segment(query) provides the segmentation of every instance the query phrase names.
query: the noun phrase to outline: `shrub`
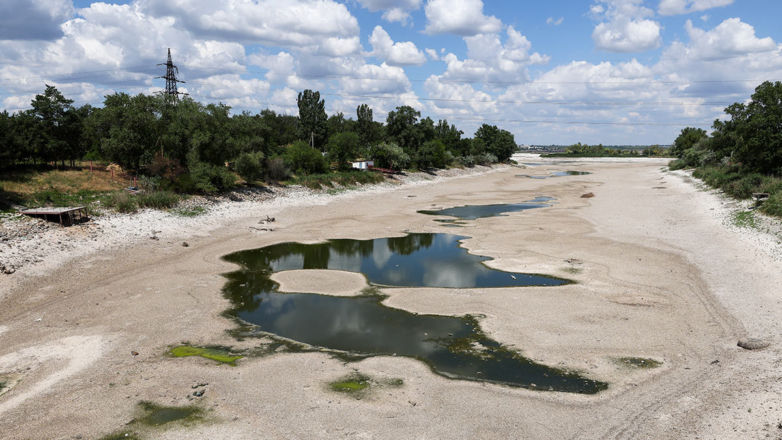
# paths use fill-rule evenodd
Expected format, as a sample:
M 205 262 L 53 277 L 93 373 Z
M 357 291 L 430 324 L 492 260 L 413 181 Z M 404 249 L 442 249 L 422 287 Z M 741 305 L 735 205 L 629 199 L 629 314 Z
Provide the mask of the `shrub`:
M 456 162 L 460 165 L 471 168 L 475 166 L 475 157 L 471 155 L 465 155 L 467 156 L 456 157 Z
M 409 155 L 400 147 L 393 143 L 382 143 L 373 147 L 370 156 L 375 162 L 376 166 L 383 168 L 395 169 L 398 170 L 408 168 L 411 160 Z
M 230 188 L 235 184 L 236 180 L 235 176 L 224 167 L 210 164 L 203 162 L 197 162 L 190 165 L 190 177 L 192 180 L 193 186 L 196 190 L 207 193 L 211 193 L 225 190 Z
M 769 198 L 761 205 L 760 209 L 763 213 L 774 216 L 778 217 L 782 217 L 782 191 L 771 194 Z
M 323 156 L 320 151 L 312 148 L 305 142 L 301 141 L 296 141 L 286 149 L 284 155 L 285 165 L 287 166 L 297 174 L 314 174 L 325 173 L 329 168 L 327 160 Z
M 269 160 L 267 165 L 266 174 L 267 180 L 274 181 L 282 181 L 287 179 L 290 177 L 290 173 L 284 162 L 283 158 L 274 158 Z
M 358 135 L 352 132 L 342 132 L 332 135 L 328 140 L 327 149 L 330 159 L 336 161 L 340 170 L 344 170 L 350 168 L 351 161 L 358 155 L 360 143 Z
M 489 165 L 498 161 L 497 157 L 492 154 L 488 153 L 483 153 L 474 156 L 475 162 L 476 164 L 485 166 Z
M 419 169 L 434 168 L 443 168 L 449 164 L 447 161 L 450 156 L 446 156 L 446 150 L 444 144 L 438 140 L 426 142 L 419 148 L 415 158 L 416 164 Z
M 123 191 L 119 191 L 114 193 L 109 201 L 110 206 L 122 213 L 131 213 L 137 211 L 137 207 L 136 202 L 127 192 Z
M 686 168 L 686 164 L 683 160 L 679 159 L 677 159 L 669 162 L 668 167 L 670 171 L 678 170 Z
M 234 162 L 234 167 L 236 171 L 245 181 L 250 182 L 256 181 L 262 178 L 264 173 L 264 156 L 262 152 L 248 152 L 240 155 Z

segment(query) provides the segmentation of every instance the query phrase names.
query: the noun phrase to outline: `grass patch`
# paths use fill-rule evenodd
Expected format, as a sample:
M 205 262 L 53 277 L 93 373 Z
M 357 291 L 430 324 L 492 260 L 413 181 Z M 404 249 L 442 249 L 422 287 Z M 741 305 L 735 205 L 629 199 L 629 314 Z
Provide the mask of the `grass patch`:
M 693 173 L 693 177 L 701 179 L 710 187 L 721 189 L 729 196 L 740 199 L 750 199 L 753 193 L 768 193 L 770 198 L 760 205 L 759 210 L 768 215 L 782 217 L 782 178 L 754 173 L 743 172 L 738 166 L 729 166 L 711 166 L 698 168 Z M 739 223 L 744 223 L 746 219 L 739 219 Z
M 206 208 L 199 206 L 195 206 L 193 207 L 174 209 L 170 212 L 177 216 L 186 217 L 195 217 L 203 214 L 207 212 Z
M 3 389 L 6 388 L 6 382 L 2 381 L 4 382 L 0 382 L 0 391 L 1 393 Z
M 734 226 L 742 228 L 757 228 L 758 224 L 753 211 L 735 212 L 732 217 L 732 222 Z
M 158 191 L 146 194 L 143 194 L 136 196 L 136 201 L 139 207 L 144 208 L 160 209 L 161 210 L 173 208 L 175 206 L 182 200 L 181 196 L 175 193 L 168 191 Z
M 332 391 L 348 394 L 352 394 L 363 393 L 371 387 L 370 377 L 359 373 L 354 373 L 352 374 L 333 382 L 329 383 L 329 386 Z
M 341 172 L 336 172 L 321 174 L 316 174 L 296 177 L 290 181 L 290 183 L 304 186 L 308 188 L 318 190 L 324 188 L 333 188 L 335 184 L 344 187 L 352 187 L 357 185 L 376 184 L 384 181 L 385 177 L 381 174 L 372 172 L 354 171 L 345 171 Z
M 244 357 L 245 356 L 231 354 L 229 350 L 222 348 L 212 347 L 214 348 L 204 348 L 188 346 L 180 346 L 172 349 L 169 353 L 174 357 L 186 357 L 197 356 L 233 366 L 236 366 L 236 361 Z
M 622 366 L 634 369 L 651 369 L 660 367 L 663 363 L 653 359 L 632 357 L 621 357 L 614 359 L 618 364 Z
M 561 269 L 565 272 L 575 275 L 581 274 L 583 271 L 583 269 L 579 268 L 572 267 L 568 267 L 563 269 Z

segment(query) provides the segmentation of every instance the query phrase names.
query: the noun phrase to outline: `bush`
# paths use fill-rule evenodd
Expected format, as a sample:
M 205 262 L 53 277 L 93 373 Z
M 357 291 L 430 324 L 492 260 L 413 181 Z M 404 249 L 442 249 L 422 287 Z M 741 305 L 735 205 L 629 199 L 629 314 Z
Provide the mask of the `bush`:
M 475 157 L 471 155 L 467 155 L 465 156 L 457 157 L 456 159 L 456 163 L 463 166 L 471 168 L 475 166 Z
M 494 163 L 497 163 L 498 160 L 497 157 L 492 154 L 488 153 L 483 153 L 474 156 L 475 164 L 487 166 Z
M 382 143 L 373 147 L 370 156 L 378 167 L 399 170 L 409 168 L 411 159 L 409 155 L 405 153 L 403 149 L 394 143 Z
M 264 174 L 264 156 L 262 152 L 248 152 L 240 155 L 234 162 L 234 168 L 236 171 L 245 181 L 250 182 L 256 181 L 262 178 Z
M 194 188 L 199 191 L 206 193 L 212 193 L 232 188 L 236 181 L 236 177 L 223 166 L 219 166 L 201 162 L 197 162 L 190 165 L 190 176 Z
M 267 180 L 274 181 L 282 181 L 287 179 L 290 177 L 290 173 L 284 162 L 283 158 L 274 158 L 269 160 L 266 172 L 266 176 Z
M 769 198 L 761 205 L 760 210 L 765 214 L 778 217 L 782 217 L 782 191 L 771 194 Z
M 329 165 L 327 161 L 319 151 L 310 147 L 306 142 L 300 141 L 296 141 L 285 150 L 284 157 L 285 165 L 298 174 L 315 174 L 324 173 L 329 170 Z
M 669 162 L 668 167 L 670 171 L 678 170 L 686 168 L 686 164 L 683 160 L 679 159 L 677 159 Z
M 352 132 L 342 132 L 332 135 L 329 139 L 327 146 L 328 155 L 331 160 L 336 161 L 340 170 L 350 169 L 352 160 L 358 155 L 360 143 L 358 135 Z
M 434 168 L 445 168 L 449 163 L 448 158 L 453 156 L 446 155 L 446 150 L 444 144 L 438 140 L 426 142 L 419 148 L 415 158 L 416 164 L 419 169 Z
M 110 206 L 122 213 L 131 213 L 137 211 L 137 207 L 136 202 L 127 192 L 124 191 L 114 192 L 109 202 Z

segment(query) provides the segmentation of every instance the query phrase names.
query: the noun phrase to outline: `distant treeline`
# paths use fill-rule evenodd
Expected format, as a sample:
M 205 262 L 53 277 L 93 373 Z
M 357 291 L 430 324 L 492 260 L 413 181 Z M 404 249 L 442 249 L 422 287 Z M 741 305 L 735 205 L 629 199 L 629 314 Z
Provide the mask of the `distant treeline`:
M 757 87 L 748 104 L 736 103 L 729 106 L 724 111 L 731 118 L 725 121 L 715 120 L 711 136 L 703 129 L 689 127 L 684 129 L 676 139 L 670 151 L 677 159 L 669 165 L 670 169 L 696 168 L 694 175 L 738 198 L 749 198 L 754 193 L 770 193 L 770 198 L 760 208 L 767 213 L 782 217 L 782 82 L 766 82 Z
M 44 93 L 32 100 L 30 110 L 10 114 L 6 111 L 0 114 L 0 169 L 32 164 L 56 163 L 64 166 L 83 159 L 105 160 L 159 180 L 162 186 L 182 191 L 212 192 L 234 185 L 235 177 L 224 164 L 231 163 L 238 174 L 249 182 L 266 178 L 280 181 L 292 173 L 303 175 L 327 172 L 334 163 L 340 169 L 350 168 L 350 161 L 360 158 L 372 159 L 378 167 L 400 169 L 442 168 L 454 164 L 470 166 L 508 160 L 517 147 L 512 133 L 484 123 L 471 138 L 463 138 L 464 133 L 446 120 L 435 121 L 409 106 L 398 107 L 389 113 L 385 123 L 373 120 L 373 111 L 365 103 L 357 107 L 355 120 L 340 113 L 328 117 L 318 91 L 304 90 L 298 97 L 299 117 L 280 114 L 268 109 L 256 114 L 248 112 L 231 115 L 229 106 L 218 104 L 203 105 L 187 97 L 174 101 L 161 95 L 133 95 L 118 93 L 106 96 L 102 108 L 85 105 L 77 108 L 54 87 L 47 85 Z
M 632 148 L 612 147 L 607 147 L 600 144 L 594 145 L 583 144 L 579 143 L 566 147 L 564 153 L 558 153 L 548 154 L 549 157 L 615 157 L 619 156 L 652 157 L 666 157 L 669 153 L 666 149 L 658 145 L 647 146 L 641 150 L 637 147 Z

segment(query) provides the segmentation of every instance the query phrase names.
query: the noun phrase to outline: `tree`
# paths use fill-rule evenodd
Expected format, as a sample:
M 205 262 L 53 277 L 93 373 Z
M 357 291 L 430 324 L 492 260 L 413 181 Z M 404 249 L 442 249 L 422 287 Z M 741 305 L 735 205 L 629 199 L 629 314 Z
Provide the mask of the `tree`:
M 359 137 L 356 133 L 350 132 L 342 132 L 331 136 L 327 145 L 328 158 L 338 163 L 338 168 L 342 170 L 350 168 L 350 163 L 358 154 L 360 147 L 360 142 Z
M 408 154 L 413 155 L 418 149 L 422 143 L 422 133 L 418 130 L 417 123 L 421 113 L 408 106 L 401 106 L 390 112 L 387 117 L 386 127 L 386 131 L 389 138 L 405 150 Z
M 681 132 L 674 142 L 673 146 L 670 149 L 669 153 L 679 158 L 683 157 L 685 151 L 693 147 L 697 143 L 707 136 L 707 132 L 703 129 L 690 127 L 685 127 Z
M 369 144 L 373 141 L 373 111 L 367 104 L 362 104 L 357 107 L 357 117 L 356 130 L 358 134 L 361 145 L 365 146 Z
M 767 81 L 757 87 L 749 104 L 736 103 L 726 108 L 725 112 L 732 117 L 721 126 L 715 124 L 715 128 L 719 128 L 724 134 L 731 133 L 735 134 L 734 160 L 741 162 L 748 171 L 755 171 L 763 173 L 772 173 L 782 175 L 782 82 L 771 82 Z
M 325 141 L 327 134 L 327 115 L 325 111 L 325 100 L 320 100 L 320 93 L 308 89 L 299 93 L 297 103 L 299 111 L 299 138 L 311 143 L 311 147 L 321 149 Z
M 258 181 L 264 175 L 264 156 L 262 152 L 258 151 L 259 152 L 245 152 L 239 155 L 235 161 L 234 168 L 239 175 L 248 182 Z
M 160 97 L 141 94 L 133 96 L 119 92 L 105 97 L 103 110 L 97 113 L 99 129 L 103 136 L 101 143 L 101 151 L 109 160 L 117 163 L 123 167 L 137 170 L 151 163 L 156 151 L 156 143 L 158 139 L 159 120 L 158 116 L 160 107 L 164 104 Z
M 36 95 L 31 103 L 32 113 L 38 121 L 43 138 L 39 146 L 38 156 L 45 160 L 62 160 L 64 165 L 67 147 L 66 134 L 68 123 L 81 123 L 71 120 L 66 122 L 66 113 L 71 107 L 73 100 L 66 99 L 55 87 L 47 84 L 44 94 Z
M 321 152 L 310 147 L 306 142 L 300 140 L 287 147 L 284 154 L 285 165 L 297 174 L 316 174 L 325 173 L 328 169 L 328 164 Z
M 475 133 L 475 139 L 481 139 L 485 144 L 486 152 L 496 156 L 499 161 L 503 162 L 509 160 L 513 153 L 516 151 L 517 147 L 514 136 L 508 131 L 499 129 L 497 126 L 491 126 L 487 124 L 483 124 Z
M 410 164 L 410 156 L 406 154 L 402 148 L 393 143 L 382 143 L 372 147 L 370 151 L 370 157 L 376 162 L 376 166 L 382 168 L 386 168 L 399 170 L 407 168 Z
M 449 156 L 446 151 L 444 144 L 438 140 L 433 140 L 424 143 L 419 150 L 415 158 L 416 164 L 420 169 L 435 168 L 443 168 L 448 165 L 449 160 Z

